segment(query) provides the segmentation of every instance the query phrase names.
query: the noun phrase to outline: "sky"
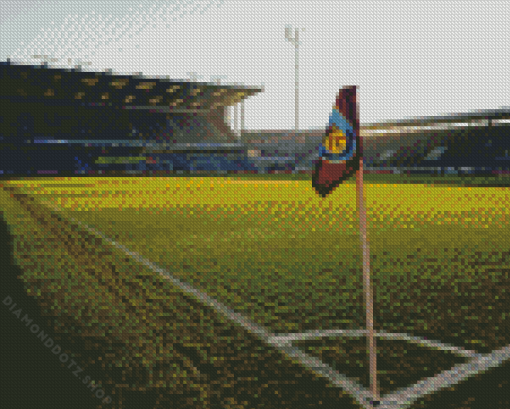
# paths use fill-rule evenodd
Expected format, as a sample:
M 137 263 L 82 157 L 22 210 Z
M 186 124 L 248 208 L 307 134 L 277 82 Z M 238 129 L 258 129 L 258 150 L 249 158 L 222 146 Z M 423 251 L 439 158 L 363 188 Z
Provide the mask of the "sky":
M 245 129 L 294 129 L 295 47 L 285 37 L 285 26 L 304 28 L 300 35 L 299 58 L 299 129 L 325 128 L 338 90 L 345 85 L 357 85 L 361 124 L 416 117 L 499 108 L 510 104 L 510 1 L 440 0 L 385 1 L 257 0 L 0 0 L 0 61 L 9 58 L 15 63 L 38 64 L 42 59 L 32 57 L 44 55 L 50 66 L 69 67 L 81 64 L 85 71 L 103 71 L 108 68 L 123 74 L 143 73 L 148 76 L 169 76 L 176 79 L 188 79 L 193 71 L 198 81 L 214 81 L 219 78 L 222 83 L 264 87 L 264 91 L 245 101 Z

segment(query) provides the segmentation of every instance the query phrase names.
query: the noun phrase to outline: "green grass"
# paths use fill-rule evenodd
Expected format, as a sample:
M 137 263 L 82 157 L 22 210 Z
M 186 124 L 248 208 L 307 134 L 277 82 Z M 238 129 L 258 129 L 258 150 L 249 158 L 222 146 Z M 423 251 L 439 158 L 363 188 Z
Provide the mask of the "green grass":
M 93 226 L 171 271 L 174 275 L 206 291 L 212 296 L 275 332 L 299 332 L 316 329 L 358 329 L 364 327 L 364 312 L 361 253 L 358 236 L 352 232 L 342 234 L 322 232 L 292 236 L 269 232 L 251 240 L 239 232 L 243 226 L 229 220 L 214 224 L 205 216 L 191 223 L 185 215 L 154 215 L 142 210 L 111 211 L 97 213 L 75 212 L 73 216 Z M 502 331 L 507 326 L 510 307 L 503 302 L 509 299 L 508 279 L 510 260 L 509 245 L 502 242 L 502 237 L 509 236 L 509 229 L 478 229 L 453 226 L 425 226 L 419 233 L 409 229 L 391 229 L 372 235 L 371 246 L 372 281 L 375 289 L 375 313 L 376 327 L 388 331 L 418 334 L 484 352 L 504 346 L 508 339 Z M 216 234 L 209 231 L 211 223 L 215 230 Z M 237 235 L 228 236 L 236 228 Z
M 440 176 L 426 175 L 388 174 L 366 173 L 365 171 L 364 178 L 365 183 L 388 183 L 407 184 L 411 183 L 424 184 L 432 184 L 458 186 L 469 185 L 473 184 L 478 185 L 496 185 L 504 187 L 510 187 L 510 177 L 506 175 L 479 176 L 467 175 L 460 176 L 456 175 L 444 175 Z M 312 177 L 311 174 L 289 174 L 281 173 L 268 175 L 266 174 L 230 174 L 213 175 L 208 178 L 226 178 L 234 180 L 278 180 L 301 181 L 311 181 Z M 53 182 L 59 178 L 53 177 L 17 177 L 10 180 L 29 181 L 40 181 Z M 180 174 L 150 176 L 164 179 L 165 178 L 204 178 L 203 174 L 180 175 Z M 98 178 L 108 179 L 108 176 L 102 176 L 79 176 L 83 180 Z M 355 184 L 355 175 L 346 180 L 343 184 Z M 10 179 L 4 176 L 0 179 L 8 180 Z
M 388 174 L 364 173 L 364 181 L 368 183 L 406 184 L 410 183 L 425 184 L 433 184 L 459 186 L 472 184 L 483 185 L 498 185 L 507 187 L 510 186 L 510 177 L 503 175 L 480 176 L 466 175 L 459 176 L 457 175 L 426 175 Z M 291 174 L 280 173 L 271 175 L 261 174 L 230 174 L 214 177 L 242 180 L 288 180 L 292 181 L 296 180 L 311 181 L 312 177 L 311 174 Z M 354 184 L 357 182 L 354 175 L 344 182 L 344 184 Z M 194 175 L 193 177 L 204 177 L 201 175 Z M 182 177 L 177 174 L 172 177 Z
M 23 188 L 37 199 L 47 197 L 66 209 L 62 213 L 85 222 L 171 271 L 175 275 L 200 288 L 274 332 L 300 332 L 305 330 L 338 328 L 355 329 L 364 328 L 364 311 L 361 256 L 354 186 L 344 185 L 324 201 L 314 196 L 307 181 L 284 181 L 266 188 L 264 182 L 244 185 L 243 181 L 213 178 L 157 179 L 145 182 L 140 179 L 120 178 L 109 186 L 89 188 L 70 190 L 55 183 Z M 371 271 L 375 294 L 375 327 L 390 331 L 419 334 L 472 349 L 488 351 L 504 344 L 503 332 L 510 309 L 502 300 L 508 300 L 508 279 L 510 259 L 510 244 L 501 238 L 510 236 L 508 209 L 503 204 L 510 201 L 509 190 L 425 185 L 371 184 L 367 182 L 365 190 L 371 253 Z
M 67 216 L 81 220 L 167 269 L 176 276 L 206 291 L 212 296 L 274 332 L 298 332 L 315 329 L 359 329 L 365 327 L 361 255 L 354 185 L 342 185 L 328 198 L 320 199 L 312 192 L 309 180 L 281 180 L 281 184 L 243 184 L 251 178 L 156 178 L 82 179 L 74 178 L 69 180 L 15 181 L 15 191 L 33 197 L 36 203 L 56 205 L 63 209 L 58 214 L 65 220 Z M 389 179 L 365 181 L 374 301 L 375 329 L 422 336 L 485 353 L 507 345 L 510 338 L 510 261 L 509 188 L 501 188 L 400 184 L 385 175 Z M 169 294 L 175 290 L 148 270 L 136 275 L 139 266 L 123 259 L 117 252 L 106 260 L 121 273 L 99 275 L 81 271 L 80 266 L 66 267 L 75 256 L 62 251 L 61 268 L 69 271 L 69 276 L 47 276 L 45 269 L 27 269 L 25 279 L 31 291 L 51 279 L 60 282 L 61 287 L 78 288 L 96 294 L 98 308 L 107 304 L 113 320 L 123 323 L 116 336 L 135 334 L 158 348 L 159 340 L 149 335 L 149 324 L 141 328 L 143 335 L 133 329 L 143 321 L 163 323 Z M 52 300 L 63 316 L 81 305 L 80 299 L 55 297 L 52 287 L 36 295 Z M 10 222 L 19 225 L 28 215 L 17 217 L 12 199 L 7 199 L 4 192 L 1 203 L 4 208 L 10 203 Z M 148 366 L 157 358 L 142 346 L 139 350 Z M 90 331 L 108 331 L 107 321 L 91 324 Z M 211 352 L 206 349 L 201 360 L 213 362 Z M 43 256 L 56 251 L 46 248 L 39 253 Z M 66 184 L 88 184 L 83 187 L 70 187 Z M 43 216 L 46 208 L 40 205 L 40 211 Z
M 0 191 L 0 203 L 14 239 L 14 256 L 24 273 L 21 277 L 30 296 L 36 297 L 44 315 L 52 317 L 62 350 L 75 360 L 87 374 L 98 368 L 103 372 L 99 380 L 115 397 L 110 408 L 124 408 L 135 400 L 143 405 L 153 405 L 155 400 L 164 407 L 203 408 L 301 407 L 322 402 L 327 405 L 341 404 L 347 408 L 357 408 L 350 396 L 339 390 L 328 387 L 327 381 L 308 373 L 292 361 L 201 304 L 143 266 L 133 265 L 124 254 L 66 221 L 59 215 L 52 215 L 15 189 Z M 268 371 L 266 366 L 269 361 L 272 369 Z

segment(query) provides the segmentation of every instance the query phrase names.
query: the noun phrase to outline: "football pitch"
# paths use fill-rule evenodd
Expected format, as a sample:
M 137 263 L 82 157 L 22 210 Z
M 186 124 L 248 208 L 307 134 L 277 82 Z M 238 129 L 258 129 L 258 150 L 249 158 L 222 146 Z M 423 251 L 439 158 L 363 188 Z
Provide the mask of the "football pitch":
M 18 239 L 19 263 L 26 268 L 23 278 L 28 293 L 54 305 L 60 317 L 77 326 L 76 334 L 99 334 L 129 341 L 130 347 L 118 347 L 121 352 L 109 361 L 121 368 L 124 355 L 148 368 L 155 368 L 164 355 L 169 363 L 179 355 L 196 354 L 195 360 L 214 367 L 222 359 L 211 345 L 230 342 L 228 338 L 221 341 L 207 322 L 214 314 L 184 305 L 174 284 L 100 241 L 93 242 L 69 223 L 58 229 L 102 255 L 79 264 L 71 247 L 62 246 L 52 225 L 73 219 L 93 228 L 226 306 L 279 339 L 293 345 L 368 389 L 369 381 L 366 342 L 362 335 L 339 336 L 327 331 L 359 331 L 365 328 L 361 253 L 355 184 L 342 184 L 324 200 L 315 193 L 308 178 L 264 177 L 196 177 L 54 178 L 1 181 L 1 206 Z M 383 396 L 466 362 L 468 357 L 491 353 L 510 345 L 510 187 L 466 186 L 461 178 L 443 184 L 424 178 L 409 179 L 388 175 L 365 178 L 365 200 L 374 300 L 374 331 L 381 333 L 401 334 L 423 340 L 415 343 L 391 338 L 377 339 L 379 389 Z M 201 331 L 192 335 L 175 332 L 172 337 L 184 347 L 173 353 L 164 348 L 165 333 L 180 326 L 170 320 L 169 306 L 180 311 L 180 319 L 202 320 Z M 177 387 L 167 380 L 186 379 L 190 376 L 176 363 L 176 376 L 161 374 L 150 379 L 153 385 L 166 388 Z M 425 340 L 434 340 L 468 352 L 465 356 L 453 355 L 438 347 L 427 347 Z M 198 387 L 201 402 L 211 402 L 212 396 Z M 255 407 L 238 397 L 231 407 Z M 427 407 L 426 397 L 414 401 L 412 407 Z M 88 294 L 88 300 L 70 296 L 71 291 Z M 31 240 L 39 242 L 42 248 L 27 250 Z M 46 222 L 35 221 L 33 207 Z M 201 379 L 195 364 L 192 379 Z M 243 332 L 228 335 L 242 341 Z M 37 257 L 41 268 L 30 268 Z M 258 377 L 247 369 L 246 378 Z M 44 260 L 51 253 L 56 259 Z

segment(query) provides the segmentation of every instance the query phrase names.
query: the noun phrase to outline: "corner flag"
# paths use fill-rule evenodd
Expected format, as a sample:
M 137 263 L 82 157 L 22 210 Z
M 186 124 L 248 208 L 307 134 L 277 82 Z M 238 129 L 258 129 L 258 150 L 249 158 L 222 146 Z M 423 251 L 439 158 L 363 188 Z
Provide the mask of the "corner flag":
M 376 346 L 373 325 L 373 298 L 370 274 L 370 254 L 366 220 L 366 211 L 363 196 L 363 170 L 362 139 L 359 132 L 359 120 L 355 86 L 347 86 L 340 90 L 330 118 L 326 134 L 319 148 L 320 160 L 316 165 L 312 178 L 312 185 L 318 194 L 324 198 L 343 182 L 355 173 L 356 175 L 357 204 L 360 220 L 360 234 L 363 257 L 363 273 L 364 295 L 366 307 L 367 343 L 369 354 L 370 385 L 372 394 L 372 406 L 379 406 L 379 397 L 377 381 L 377 369 Z
M 315 168 L 312 179 L 312 185 L 318 194 L 325 197 L 344 181 L 353 175 L 359 168 L 359 160 L 362 156 L 362 150 L 361 141 L 359 137 L 359 122 L 356 98 L 356 86 L 349 86 L 341 89 L 338 96 L 329 119 L 329 124 L 324 138 L 319 148 L 320 159 Z

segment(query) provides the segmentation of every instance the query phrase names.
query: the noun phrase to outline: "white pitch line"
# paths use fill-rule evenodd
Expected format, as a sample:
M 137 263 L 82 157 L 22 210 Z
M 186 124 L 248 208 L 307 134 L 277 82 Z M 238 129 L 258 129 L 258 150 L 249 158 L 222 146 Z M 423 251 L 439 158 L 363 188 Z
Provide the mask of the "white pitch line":
M 97 230 L 69 216 L 68 219 L 89 231 L 158 273 L 188 294 L 200 299 L 215 310 L 252 333 L 256 334 L 265 343 L 276 348 L 288 356 L 299 361 L 302 365 L 327 378 L 335 385 L 339 386 L 351 394 L 364 409 L 373 409 L 369 402 L 373 398 L 369 390 L 358 383 L 341 374 L 323 362 L 292 345 L 292 341 L 296 335 L 304 335 L 306 339 L 324 335 L 353 333 L 357 335 L 366 334 L 366 330 L 357 330 L 351 331 L 333 330 L 315 331 L 306 333 L 281 335 L 269 333 L 265 328 L 250 321 L 245 317 L 219 302 L 202 291 L 176 278 L 169 273 L 139 254 L 131 251 L 126 247 L 117 243 L 113 240 Z M 491 354 L 477 356 L 467 363 L 459 365 L 447 371 L 419 382 L 412 386 L 398 392 L 380 397 L 379 409 L 404 409 L 417 399 L 424 395 L 458 383 L 470 376 L 478 374 L 498 365 L 510 358 L 510 345 Z M 401 338 L 416 342 L 415 337 L 399 334 L 392 334 L 381 332 L 380 336 L 396 335 Z M 60 212 L 59 208 L 46 202 L 54 211 Z M 441 342 L 431 341 L 432 344 L 442 346 Z M 419 340 L 418 343 L 424 343 L 428 340 Z M 470 353 L 473 351 L 464 351 Z
M 409 406 L 416 400 L 423 396 L 447 387 L 457 384 L 471 376 L 481 374 L 489 369 L 499 366 L 505 361 L 510 359 L 510 344 L 500 350 L 475 358 L 464 364 L 458 365 L 435 376 L 423 380 L 412 386 L 398 392 L 384 396 L 384 400 L 378 408 L 385 409 L 404 408 Z
M 383 330 L 382 330 L 374 334 L 380 338 L 403 340 L 420 345 L 421 346 L 440 349 L 444 351 L 448 351 L 454 354 L 469 358 L 474 357 L 479 357 L 484 356 L 475 351 L 469 350 L 449 344 L 434 340 L 429 340 L 425 338 L 403 333 L 389 333 Z M 335 336 L 357 337 L 366 335 L 367 330 L 317 330 L 300 333 L 296 333 L 278 334 L 271 337 L 269 342 L 278 342 L 283 345 L 288 345 L 295 341 L 307 340 L 311 339 Z
M 381 332 L 374 335 L 382 338 L 393 339 L 400 339 L 419 344 L 425 347 L 435 347 L 470 359 L 467 363 L 458 365 L 448 370 L 419 382 L 411 387 L 403 388 L 398 392 L 380 397 L 379 409 L 402 409 L 408 407 L 417 399 L 425 395 L 456 384 L 473 375 L 479 374 L 493 367 L 499 366 L 502 362 L 510 358 L 510 346 L 486 355 L 447 344 L 405 334 Z M 356 337 L 366 335 L 367 330 L 321 330 L 302 333 L 276 334 L 268 340 L 276 345 L 285 346 L 287 354 L 301 361 L 304 365 L 328 378 L 333 383 L 338 385 L 358 398 L 359 402 L 366 408 L 372 407 L 366 404 L 371 398 L 369 391 L 357 382 L 350 380 L 316 358 L 311 358 L 298 349 L 292 346 L 292 341 L 305 340 L 333 336 L 347 336 Z

